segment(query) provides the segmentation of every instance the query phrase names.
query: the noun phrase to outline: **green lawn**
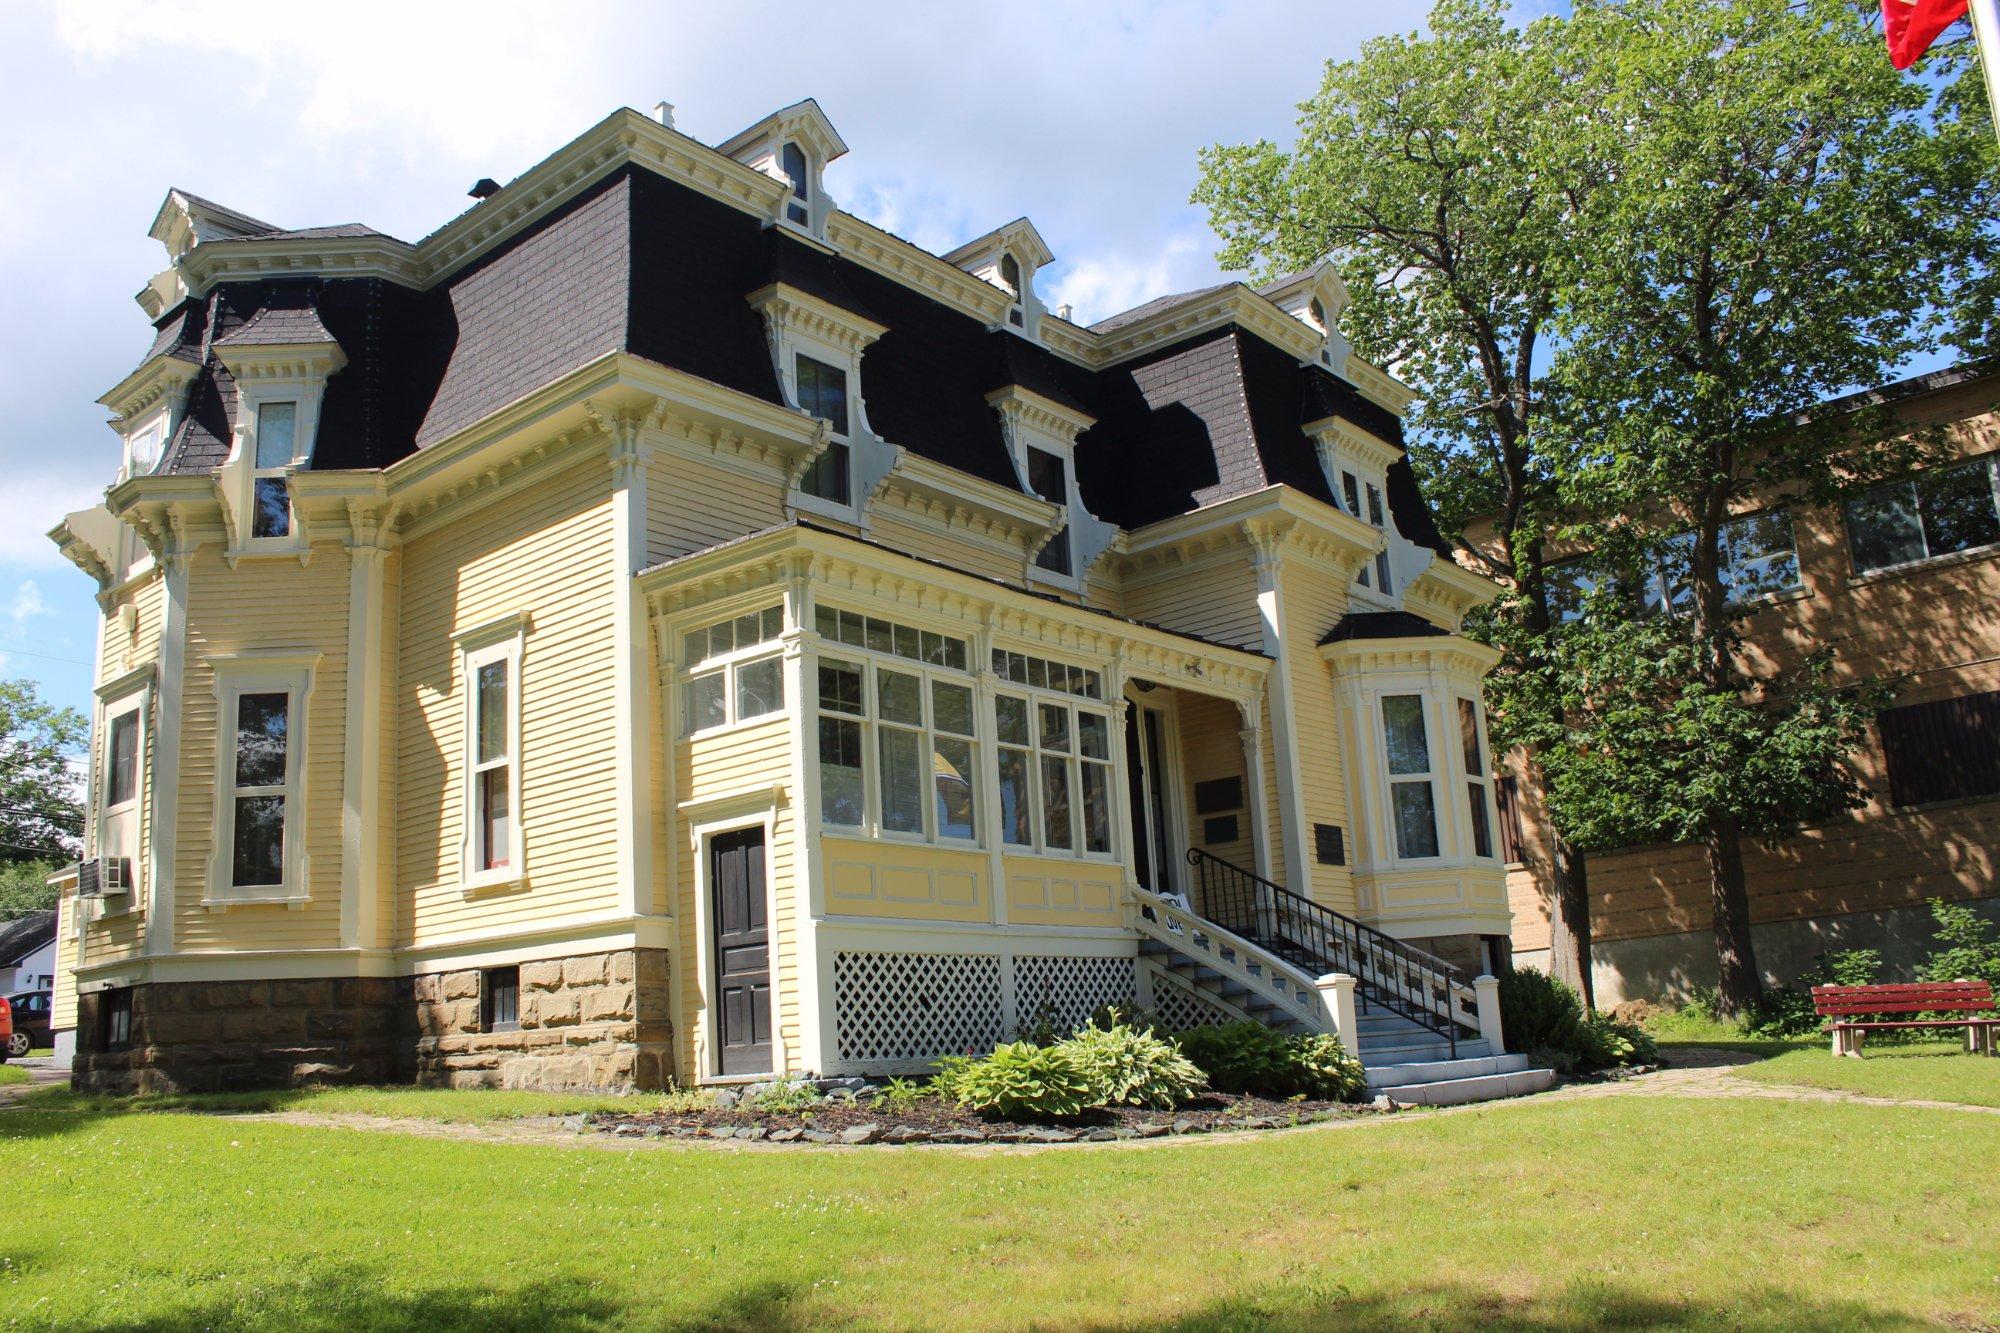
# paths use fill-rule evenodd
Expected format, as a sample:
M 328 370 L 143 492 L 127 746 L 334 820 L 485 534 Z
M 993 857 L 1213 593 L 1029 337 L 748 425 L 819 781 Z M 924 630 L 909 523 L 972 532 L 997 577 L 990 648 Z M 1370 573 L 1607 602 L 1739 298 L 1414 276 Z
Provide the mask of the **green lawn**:
M 1968 1055 L 1958 1042 L 1930 1042 L 1870 1045 L 1863 1059 L 1834 1057 L 1825 1043 L 1791 1050 L 1737 1071 L 1744 1077 L 1764 1082 L 1802 1085 L 1886 1097 L 1955 1102 L 2000 1107 L 2000 1058 Z
M 1390 1321 L 1544 1329 L 1636 1324 L 1897 1328 L 1927 1321 L 1977 1328 L 2000 1322 L 2000 1198 L 1967 1185 L 1967 1164 L 2000 1157 L 2000 1119 L 1952 1112 L 1746 1100 L 1618 1097 L 1551 1101 L 1332 1129 L 1138 1147 L 1025 1151 L 708 1149 L 664 1143 L 623 1150 L 472 1142 L 172 1114 L 107 1114 L 82 1108 L 0 1111 L 0 1169 L 11 1211 L 38 1221 L 0 1234 L 0 1327 L 212 1328 L 805 1326 L 809 1325 L 1136 1327 L 1371 1326 Z
M 12 1064 L 0 1064 L 0 1086 L 25 1083 L 32 1081 L 32 1077 L 27 1070 Z
M 74 1093 L 63 1087 L 49 1087 L 24 1096 L 33 1108 L 114 1115 L 188 1110 L 230 1114 L 296 1111 L 331 1114 L 362 1114 L 472 1124 L 527 1117 L 561 1116 L 597 1110 L 631 1113 L 680 1108 L 692 1095 L 628 1096 L 586 1092 L 566 1093 L 476 1090 L 456 1091 L 395 1086 L 327 1088 L 208 1094 L 174 1094 L 127 1098 Z

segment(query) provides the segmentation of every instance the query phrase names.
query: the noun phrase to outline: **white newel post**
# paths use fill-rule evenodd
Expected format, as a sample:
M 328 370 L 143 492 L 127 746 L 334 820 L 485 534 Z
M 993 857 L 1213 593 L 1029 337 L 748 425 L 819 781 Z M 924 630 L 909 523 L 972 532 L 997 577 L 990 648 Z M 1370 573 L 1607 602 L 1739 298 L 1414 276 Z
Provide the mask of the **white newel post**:
M 1319 977 L 1316 983 L 1326 1010 L 1332 1019 L 1337 1034 L 1350 1055 L 1359 1055 L 1359 1045 L 1355 999 L 1357 978 L 1348 974 L 1334 973 Z
M 1481 1038 L 1488 1043 L 1490 1052 L 1496 1056 L 1504 1052 L 1504 1036 L 1502 1028 L 1499 993 L 1499 980 L 1491 975 L 1481 975 L 1473 980 Z

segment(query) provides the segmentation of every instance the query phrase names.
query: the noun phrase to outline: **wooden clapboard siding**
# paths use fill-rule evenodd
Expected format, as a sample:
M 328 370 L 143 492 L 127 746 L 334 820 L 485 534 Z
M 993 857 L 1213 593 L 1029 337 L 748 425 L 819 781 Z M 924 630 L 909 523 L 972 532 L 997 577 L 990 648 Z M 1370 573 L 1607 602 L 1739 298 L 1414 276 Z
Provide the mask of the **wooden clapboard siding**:
M 1310 887 L 1296 890 L 1331 908 L 1351 915 L 1357 910 L 1351 868 L 1319 864 L 1313 853 L 1312 825 L 1325 822 L 1347 830 L 1350 846 L 1352 837 L 1346 763 L 1331 670 L 1318 651 L 1319 641 L 1348 610 L 1347 582 L 1324 567 L 1296 558 L 1287 558 L 1279 577 L 1285 620 L 1284 654 L 1278 669 L 1289 673 L 1292 725 L 1298 763 L 1298 808 Z
M 1152 573 L 1126 583 L 1124 595 L 1125 614 L 1142 621 L 1238 647 L 1258 648 L 1262 645 L 1256 580 L 1247 549 L 1227 549 L 1164 574 Z
M 791 721 L 782 717 L 675 744 L 676 792 L 683 803 L 791 783 Z M 795 804 L 790 799 L 778 807 L 765 861 L 776 909 L 771 925 L 773 1020 L 791 1059 L 796 1060 L 802 1033 L 800 993 L 800 919 L 807 907 L 799 893 L 799 835 Z M 675 906 L 684 974 L 676 982 L 687 1020 L 678 1036 L 680 1069 L 698 1070 L 695 1035 L 711 1023 L 701 1001 L 713 979 L 687 974 L 706 953 L 699 933 L 709 914 L 698 898 L 701 882 L 698 860 L 702 853 L 694 827 L 708 818 L 698 811 L 675 821 L 679 831 L 673 840 L 678 894 Z M 753 807 L 745 818 L 758 817 Z
M 55 978 L 52 988 L 51 1011 L 51 1026 L 54 1031 L 74 1029 L 77 1021 L 77 994 L 74 978 L 78 963 L 75 918 L 80 903 L 73 891 L 65 891 L 58 903 Z
M 1026 564 L 1024 548 L 1007 545 L 970 531 L 963 524 L 945 520 L 946 531 L 939 531 L 936 520 L 920 520 L 903 511 L 884 506 L 871 512 L 870 539 L 891 549 L 986 578 L 1023 585 Z
M 620 903 L 615 788 L 620 723 L 611 706 L 619 650 L 611 631 L 611 605 L 625 575 L 614 567 L 610 469 L 595 451 L 566 457 L 530 485 L 404 544 L 398 626 L 396 842 L 400 901 L 397 941 L 406 947 L 468 934 L 522 930 L 616 910 Z M 467 897 L 460 886 L 465 701 L 454 634 L 523 611 L 533 617 L 522 658 L 518 828 L 526 870 L 524 889 Z
M 647 491 L 647 549 L 650 562 L 663 561 L 771 527 L 785 521 L 782 481 L 774 470 L 768 480 L 717 464 L 700 462 L 674 450 L 660 449 L 650 456 Z
M 1252 804 L 1260 794 L 1250 789 L 1241 737 L 1242 718 L 1231 701 L 1180 690 L 1176 696 L 1177 721 L 1186 808 L 1184 814 L 1191 844 L 1239 867 L 1255 869 Z M 1245 805 L 1236 811 L 1237 838 L 1212 843 L 1205 838 L 1206 817 L 1196 809 L 1195 792 L 1200 783 L 1233 778 L 1242 784 Z M 1186 872 L 1184 867 L 1176 869 L 1177 882 Z
M 349 557 L 342 541 L 314 542 L 304 568 L 296 556 L 245 558 L 233 570 L 216 547 L 204 546 L 188 567 L 188 632 L 182 692 L 180 782 L 174 900 L 176 949 L 183 952 L 329 948 L 339 945 L 342 845 L 341 815 L 347 727 L 346 699 Z M 319 653 L 301 728 L 294 720 L 293 741 L 303 755 L 304 808 L 301 826 L 310 900 L 302 905 L 234 904 L 215 911 L 205 905 L 217 827 L 216 785 L 231 739 L 229 720 L 219 717 L 213 657 L 255 650 Z

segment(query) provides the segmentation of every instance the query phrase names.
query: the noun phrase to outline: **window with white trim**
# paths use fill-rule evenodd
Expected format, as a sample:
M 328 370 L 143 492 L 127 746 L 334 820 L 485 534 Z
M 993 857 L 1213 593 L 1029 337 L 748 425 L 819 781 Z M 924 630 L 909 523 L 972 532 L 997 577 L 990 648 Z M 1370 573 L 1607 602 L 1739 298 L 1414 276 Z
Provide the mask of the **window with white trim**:
M 1877 488 L 1847 503 L 1845 510 L 1848 541 L 1855 572 L 1863 573 L 2000 544 L 2000 463 L 1991 457 L 1928 472 Z
M 149 475 L 158 462 L 166 429 L 166 413 L 160 412 L 127 436 L 125 466 L 122 477 Z
M 1801 586 L 1790 512 L 1782 506 L 1728 519 L 1718 533 L 1720 576 L 1728 604 L 1739 604 L 1755 598 L 1795 590 Z M 1678 613 L 1689 608 L 1693 601 L 1692 558 L 1696 535 L 1690 530 L 1669 535 L 1641 577 L 1639 596 L 1644 614 Z
M 1390 813 L 1399 859 L 1436 858 L 1439 853 L 1432 760 L 1428 739 L 1423 696 L 1414 694 L 1383 695 L 1380 702 L 1389 779 Z
M 850 418 L 847 371 L 801 353 L 794 358 L 799 409 L 829 423 L 831 439 L 821 454 L 810 465 L 800 483 L 802 492 L 839 505 L 852 505 Z
M 305 787 L 309 756 L 307 710 L 319 653 L 256 649 L 247 653 L 211 655 L 216 703 L 216 769 L 214 829 L 207 894 L 208 902 L 303 902 L 309 897 L 308 858 L 304 842 Z
M 285 474 L 294 461 L 297 440 L 298 404 L 293 401 L 274 401 L 259 403 L 255 409 L 254 467 L 252 471 L 250 536 L 254 539 L 290 537 L 294 519 Z
M 785 215 L 788 221 L 803 227 L 810 226 L 811 182 L 808 158 L 797 142 L 786 142 L 781 149 L 781 169 L 790 182 L 791 196 L 786 202 Z
M 1011 252 L 1001 255 L 999 266 L 1000 283 L 1014 298 L 1007 315 L 1008 322 L 1016 328 L 1025 328 L 1025 319 L 1022 269 L 1018 260 Z
M 523 637 L 517 622 L 509 622 L 500 635 L 461 641 L 461 684 L 465 696 L 463 774 L 462 881 L 467 888 L 515 882 L 524 875 L 521 815 L 521 672 Z
M 98 763 L 97 815 L 94 827 L 95 856 L 118 864 L 106 872 L 106 879 L 131 893 L 137 882 L 135 876 L 141 820 L 142 783 L 149 690 L 103 702 L 99 716 L 101 754 Z M 124 905 L 134 905 L 135 898 L 127 898 Z
M 1027 473 L 1030 488 L 1039 498 L 1058 505 L 1067 513 L 1069 506 L 1068 481 L 1068 461 L 1063 455 L 1031 445 L 1026 447 Z M 1066 524 L 1042 547 L 1035 560 L 1037 567 L 1057 574 L 1070 575 L 1072 571 L 1070 530 Z
M 900 662 L 868 660 L 858 655 L 854 660 L 822 655 L 817 664 L 818 750 L 822 819 L 829 825 L 864 828 L 872 833 L 944 843 L 977 843 L 979 754 L 975 735 L 973 690 L 958 670 L 905 666 Z
M 1112 723 L 1110 712 L 1083 701 L 1101 696 L 1101 676 L 1093 670 L 995 650 L 995 669 L 1004 679 L 1030 685 L 1028 691 L 1003 690 L 995 695 L 996 774 L 1001 807 L 1001 838 L 1005 844 L 1061 855 L 1110 855 L 1114 850 Z M 1035 692 L 1042 689 L 1061 697 L 1046 697 Z
M 1490 859 L 1493 855 L 1492 777 L 1479 707 L 1474 700 L 1460 697 L 1456 700 L 1466 774 L 1471 836 L 1471 855 Z
M 783 632 L 783 608 L 774 604 L 691 630 L 683 634 L 683 666 L 688 675 L 683 690 L 683 732 L 688 735 L 721 729 L 781 712 L 785 706 L 782 659 L 778 643 Z

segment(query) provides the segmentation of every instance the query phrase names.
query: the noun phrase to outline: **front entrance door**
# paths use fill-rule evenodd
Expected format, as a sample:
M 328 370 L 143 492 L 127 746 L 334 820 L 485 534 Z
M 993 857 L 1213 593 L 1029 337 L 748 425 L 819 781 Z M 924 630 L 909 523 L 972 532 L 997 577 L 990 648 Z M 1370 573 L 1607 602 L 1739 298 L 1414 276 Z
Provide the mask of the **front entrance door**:
M 772 1070 L 770 958 L 766 886 L 764 829 L 756 828 L 715 835 L 710 841 L 711 882 L 717 1000 L 716 1013 L 720 1074 L 764 1073 Z
M 1159 893 L 1176 893 L 1179 880 L 1177 859 L 1173 856 L 1165 775 L 1166 753 L 1166 728 L 1164 711 L 1133 700 L 1127 711 L 1126 744 L 1129 786 L 1128 799 L 1136 877 L 1141 885 Z

